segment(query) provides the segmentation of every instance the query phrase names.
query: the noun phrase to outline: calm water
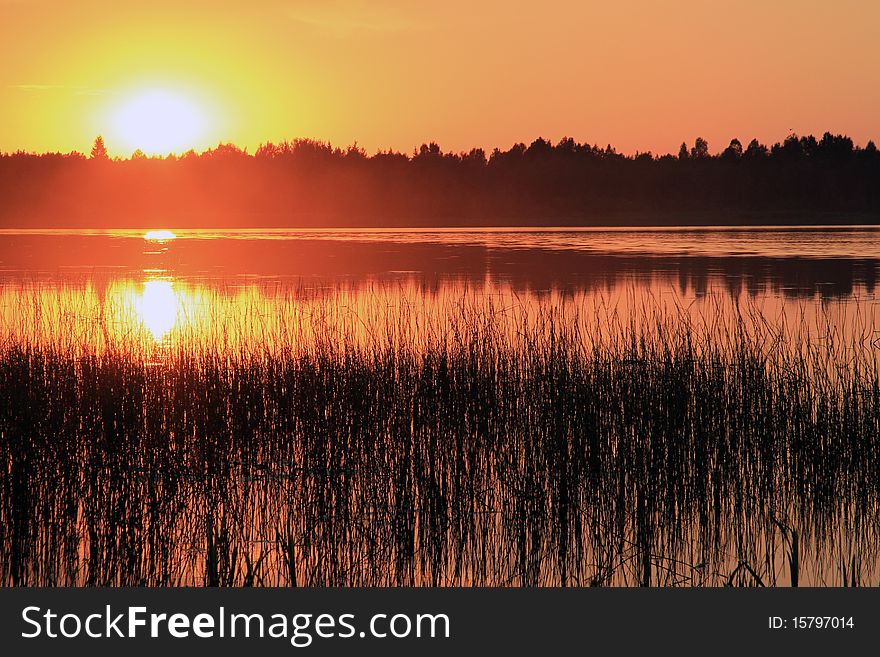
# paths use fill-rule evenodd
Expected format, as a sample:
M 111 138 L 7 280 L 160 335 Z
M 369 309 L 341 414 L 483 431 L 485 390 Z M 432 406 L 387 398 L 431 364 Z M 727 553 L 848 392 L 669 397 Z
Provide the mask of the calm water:
M 175 235 L 146 239 L 147 231 L 1 231 L 0 236 L 0 314 L 3 334 L 48 341 L 63 334 L 74 342 L 143 338 L 165 341 L 220 333 L 250 342 L 270 340 L 272 331 L 292 313 L 303 313 L 308 300 L 331 295 L 352 323 L 366 323 L 405 303 L 410 317 L 419 313 L 437 318 L 449 307 L 466 300 L 478 306 L 490 302 L 495 309 L 536 307 L 549 301 L 585 316 L 614 313 L 625 318 L 651 304 L 699 315 L 705 310 L 732 312 L 747 306 L 758 309 L 769 323 L 811 323 L 830 315 L 839 329 L 865 337 L 875 329 L 880 229 L 860 227 L 788 227 L 780 228 L 461 230 L 409 231 L 177 231 Z

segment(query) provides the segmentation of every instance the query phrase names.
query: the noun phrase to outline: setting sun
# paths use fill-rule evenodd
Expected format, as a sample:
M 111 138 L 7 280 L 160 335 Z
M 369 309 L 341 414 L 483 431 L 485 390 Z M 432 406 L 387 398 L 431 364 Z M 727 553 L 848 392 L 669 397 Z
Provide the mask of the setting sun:
M 114 139 L 133 151 L 138 149 L 149 155 L 165 154 L 184 151 L 196 146 L 204 130 L 205 119 L 203 113 L 192 103 L 180 95 L 162 90 L 155 90 L 138 94 L 126 100 L 114 113 L 112 126 Z
M 153 230 L 147 231 L 144 235 L 144 239 L 147 241 L 155 241 L 160 243 L 175 239 L 176 237 L 175 233 L 166 229 L 159 230 Z

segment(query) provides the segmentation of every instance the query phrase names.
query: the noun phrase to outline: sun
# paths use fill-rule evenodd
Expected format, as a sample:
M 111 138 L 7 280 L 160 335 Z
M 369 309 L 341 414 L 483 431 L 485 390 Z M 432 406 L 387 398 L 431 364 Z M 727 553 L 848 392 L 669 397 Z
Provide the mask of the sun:
M 164 90 L 151 90 L 142 92 L 129 98 L 120 105 L 113 114 L 112 121 L 114 136 L 132 151 L 139 150 L 149 155 L 163 155 L 174 152 L 182 152 L 194 147 L 202 136 L 205 126 L 204 114 L 195 104 L 179 94 Z
M 150 280 L 144 282 L 142 293 L 135 298 L 135 309 L 144 326 L 156 340 L 160 340 L 174 328 L 178 321 L 180 312 L 179 300 L 172 281 L 164 280 Z
M 158 230 L 153 230 L 147 231 L 144 235 L 144 240 L 162 243 L 172 240 L 176 238 L 176 234 L 170 230 L 164 229 L 160 229 Z

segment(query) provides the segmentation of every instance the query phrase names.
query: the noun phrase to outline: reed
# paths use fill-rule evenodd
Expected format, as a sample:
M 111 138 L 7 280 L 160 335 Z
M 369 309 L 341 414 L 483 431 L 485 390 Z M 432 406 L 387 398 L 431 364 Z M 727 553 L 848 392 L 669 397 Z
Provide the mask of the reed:
M 170 340 L 160 347 L 106 342 L 99 349 L 8 338 L 0 347 L 0 579 L 3 585 L 291 586 L 480 585 L 784 585 L 865 583 L 877 578 L 880 478 L 880 389 L 873 345 L 829 333 L 810 339 L 793 327 L 776 327 L 752 314 L 694 319 L 647 306 L 634 318 L 595 325 L 593 315 L 576 317 L 549 302 L 516 316 L 461 304 L 448 304 L 432 319 L 409 317 L 407 308 L 360 308 L 370 318 L 368 340 L 325 329 L 340 310 L 327 302 L 306 341 L 280 328 L 271 341 L 234 349 L 219 340 Z

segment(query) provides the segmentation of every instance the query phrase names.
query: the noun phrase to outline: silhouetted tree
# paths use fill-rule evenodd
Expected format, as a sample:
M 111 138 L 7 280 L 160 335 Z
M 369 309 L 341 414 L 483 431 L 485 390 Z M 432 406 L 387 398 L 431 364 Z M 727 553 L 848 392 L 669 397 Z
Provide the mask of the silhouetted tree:
M 258 159 L 271 159 L 277 156 L 280 151 L 279 147 L 270 142 L 271 143 L 260 144 L 256 150 L 254 156 Z
M 817 140 L 813 135 L 809 135 L 800 138 L 800 149 L 802 154 L 807 157 L 812 157 L 817 154 L 819 147 Z
M 750 159 L 756 159 L 766 157 L 769 153 L 768 148 L 756 139 L 752 139 L 749 143 L 744 154 L 744 156 Z
M 709 146 L 707 141 L 701 137 L 697 137 L 694 146 L 691 151 L 691 157 L 695 159 L 705 158 L 709 156 Z
M 685 160 L 689 158 L 689 153 L 687 145 L 684 141 L 682 143 L 679 150 L 678 157 L 679 160 Z
M 482 148 L 474 148 L 462 155 L 463 162 L 474 165 L 485 166 L 487 163 L 487 158 L 485 152 Z
M 728 147 L 723 151 L 722 156 L 725 159 L 739 159 L 743 154 L 743 148 L 742 144 L 738 139 L 734 138 L 730 142 Z
M 90 155 L 92 160 L 105 160 L 110 159 L 102 136 L 98 135 L 95 140 Z
M 435 141 L 428 144 L 422 143 L 414 157 L 418 158 L 419 157 L 425 158 L 426 157 L 439 157 L 442 153 L 439 145 Z
M 818 149 L 822 156 L 831 158 L 844 159 L 848 157 L 852 154 L 854 147 L 852 139 L 846 136 L 840 135 L 833 135 L 829 132 L 825 132 L 822 138 L 818 145 Z
M 553 154 L 554 148 L 551 143 L 543 138 L 539 137 L 531 143 L 526 152 L 527 157 L 538 159 L 541 158 L 545 158 Z
M 771 149 L 771 153 L 776 156 L 791 161 L 795 160 L 801 157 L 804 153 L 800 138 L 794 133 L 788 135 L 782 144 L 775 144 Z

